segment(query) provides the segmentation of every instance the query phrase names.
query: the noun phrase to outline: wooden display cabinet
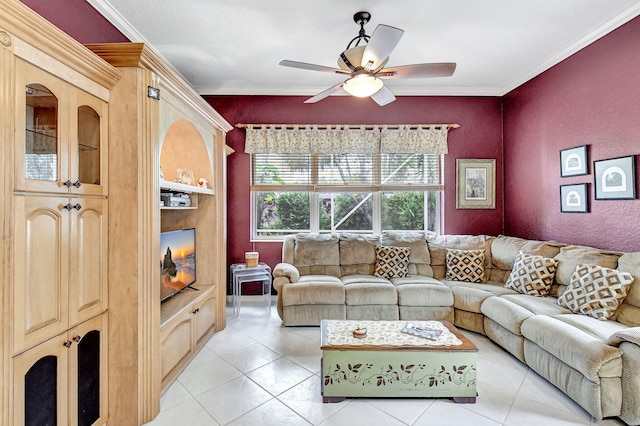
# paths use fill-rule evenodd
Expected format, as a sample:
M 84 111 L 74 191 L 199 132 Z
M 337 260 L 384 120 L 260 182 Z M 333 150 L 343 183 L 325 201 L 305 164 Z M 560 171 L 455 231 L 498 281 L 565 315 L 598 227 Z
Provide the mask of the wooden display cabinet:
M 110 225 L 109 230 L 111 261 L 119 267 L 110 272 L 110 373 L 118 379 L 117 385 L 110 388 L 110 421 L 119 425 L 137 425 L 150 421 L 158 414 L 161 393 L 202 346 L 209 335 L 225 327 L 226 255 L 226 154 L 225 134 L 233 128 L 168 65 L 153 51 L 142 43 L 89 44 L 86 46 L 123 72 L 123 77 L 111 92 L 109 136 L 120 142 L 109 146 L 110 183 L 109 188 Z M 197 246 L 197 274 L 195 286 L 201 291 L 185 290 L 160 305 L 160 232 L 195 227 Z M 160 209 L 160 187 L 180 192 L 189 192 L 198 199 L 193 208 Z M 204 177 L 208 183 L 206 188 L 176 183 L 178 169 L 190 169 L 195 181 Z M 159 90 L 159 99 L 149 96 L 149 87 Z M 161 169 L 165 179 L 159 178 Z
M 108 131 L 110 91 L 122 75 L 119 71 L 17 0 L 0 0 L 0 184 L 2 207 L 0 258 L 0 372 L 1 387 L 0 424 L 103 424 L 107 423 L 109 378 L 107 374 L 108 336 L 108 297 L 107 293 L 108 243 Z M 77 398 L 80 385 L 91 388 L 90 396 Z

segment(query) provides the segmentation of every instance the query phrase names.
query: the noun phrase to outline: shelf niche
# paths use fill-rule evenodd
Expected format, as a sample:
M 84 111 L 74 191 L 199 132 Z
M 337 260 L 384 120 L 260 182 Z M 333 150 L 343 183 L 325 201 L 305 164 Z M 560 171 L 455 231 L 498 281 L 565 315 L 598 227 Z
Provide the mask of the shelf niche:
M 160 168 L 164 176 L 160 183 L 161 188 L 184 192 L 190 192 L 208 194 L 213 194 L 211 187 L 213 181 L 212 161 L 202 134 L 194 124 L 185 119 L 180 119 L 173 122 L 168 128 L 160 148 Z M 178 174 L 178 169 L 187 169 L 193 171 L 194 184 L 201 178 L 207 179 L 207 188 L 194 185 L 188 185 L 177 182 Z

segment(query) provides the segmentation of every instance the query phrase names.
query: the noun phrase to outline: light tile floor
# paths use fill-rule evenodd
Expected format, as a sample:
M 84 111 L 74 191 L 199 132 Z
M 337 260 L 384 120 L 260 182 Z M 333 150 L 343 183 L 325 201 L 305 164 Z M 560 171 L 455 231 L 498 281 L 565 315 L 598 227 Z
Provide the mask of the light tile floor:
M 371 425 L 431 425 L 518 426 L 593 425 L 612 426 L 625 425 L 619 419 L 609 419 L 598 422 L 570 399 L 515 358 L 483 336 L 472 332 L 462 331 L 478 348 L 478 396 L 476 404 L 457 404 L 448 399 L 348 399 L 342 403 L 323 404 L 320 389 L 320 327 L 283 327 L 274 306 L 271 316 L 267 317 L 260 297 L 243 296 L 240 316 L 233 316 L 231 308 L 227 312 L 227 328 L 213 336 L 161 398 L 161 412 L 148 426 L 274 425 L 344 425 L 348 426 Z

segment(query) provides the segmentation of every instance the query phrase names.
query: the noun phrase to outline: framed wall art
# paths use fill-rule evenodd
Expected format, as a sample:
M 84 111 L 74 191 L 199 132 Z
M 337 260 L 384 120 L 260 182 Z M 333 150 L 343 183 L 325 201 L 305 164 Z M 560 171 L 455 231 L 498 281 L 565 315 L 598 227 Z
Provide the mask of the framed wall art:
M 570 213 L 585 213 L 589 212 L 589 200 L 588 183 L 583 183 L 579 184 L 560 185 L 560 208 L 561 212 Z
M 628 200 L 637 198 L 636 163 L 636 156 L 632 155 L 618 158 L 594 161 L 595 200 Z
M 456 186 L 456 209 L 495 209 L 495 159 L 456 159 L 456 166 L 457 175 Z
M 589 174 L 588 165 L 588 144 L 560 151 L 560 163 L 561 177 L 585 175 Z

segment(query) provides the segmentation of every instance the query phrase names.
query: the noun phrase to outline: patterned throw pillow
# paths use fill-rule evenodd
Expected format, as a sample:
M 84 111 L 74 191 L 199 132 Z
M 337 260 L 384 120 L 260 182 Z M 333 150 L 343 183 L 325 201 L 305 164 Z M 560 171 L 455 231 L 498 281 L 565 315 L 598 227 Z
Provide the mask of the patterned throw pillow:
M 485 281 L 484 270 L 485 254 L 484 250 L 470 250 L 446 249 L 446 279 L 449 280 L 482 283 Z
M 568 308 L 574 312 L 592 316 L 600 320 L 607 320 L 613 315 L 626 296 L 633 279 L 631 274 L 595 265 L 589 265 L 579 264 L 573 274 L 568 288 L 558 299 L 557 303 L 561 306 Z
M 542 256 L 526 254 L 520 251 L 509 277 L 505 284 L 505 287 L 519 292 L 520 293 L 539 297 L 549 295 L 558 263 L 555 259 L 547 258 Z
M 387 278 L 398 277 L 405 277 L 408 272 L 410 249 L 406 247 L 382 246 L 384 247 L 376 247 L 376 262 L 374 272 L 374 276 Z

